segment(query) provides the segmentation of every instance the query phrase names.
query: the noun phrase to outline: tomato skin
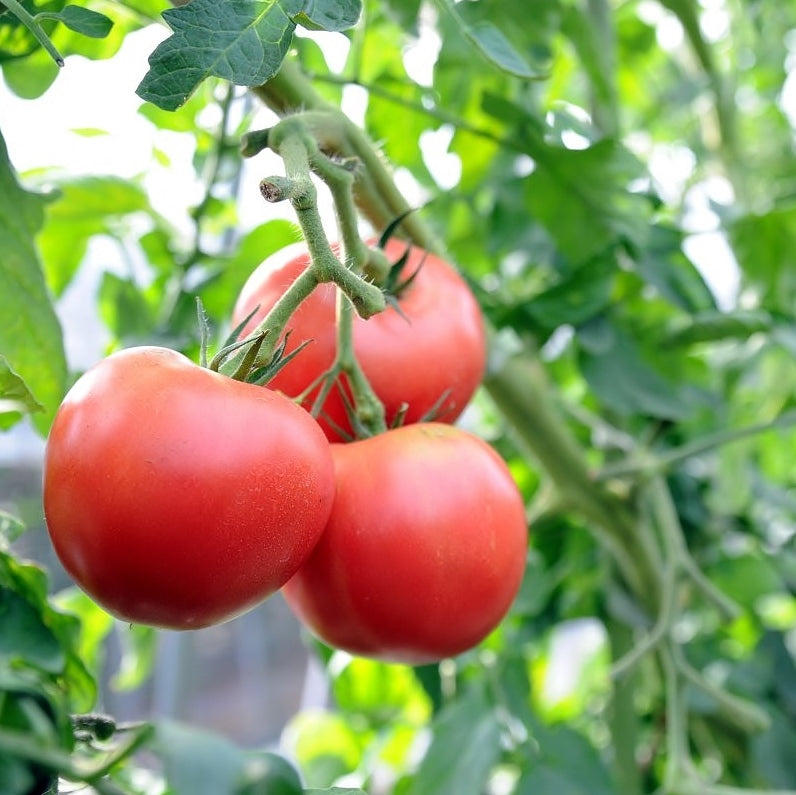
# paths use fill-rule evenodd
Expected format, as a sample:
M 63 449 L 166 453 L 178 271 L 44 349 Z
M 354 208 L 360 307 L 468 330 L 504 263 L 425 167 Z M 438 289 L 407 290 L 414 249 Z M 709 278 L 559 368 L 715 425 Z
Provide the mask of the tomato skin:
M 404 403 L 409 404 L 404 423 L 417 423 L 438 405 L 434 419 L 451 424 L 458 418 L 482 380 L 486 359 L 486 337 L 482 312 L 468 285 L 449 263 L 414 246 L 401 275 L 406 279 L 423 263 L 415 279 L 398 299 L 401 313 L 391 306 L 368 320 L 354 317 L 354 352 L 372 387 L 384 405 L 389 426 Z M 322 283 L 290 318 L 287 353 L 304 340 L 313 341 L 270 382 L 268 386 L 295 398 L 332 366 L 336 350 L 335 325 L 336 287 Z M 241 334 L 250 333 L 310 261 L 304 246 L 269 259 L 253 272 L 240 294 L 231 317 L 235 327 L 256 307 L 260 306 Z M 325 401 L 319 421 L 330 441 L 341 441 L 353 436 L 340 392 L 335 388 Z M 391 238 L 384 251 L 392 262 L 404 254 L 406 243 Z M 310 410 L 316 389 L 303 404 Z M 441 406 L 438 401 L 450 390 Z M 344 430 L 346 434 L 337 433 L 336 427 Z
M 327 440 L 310 416 L 283 396 L 257 386 L 239 382 L 198 366 L 177 352 L 155 347 L 138 347 L 115 353 L 85 373 L 68 393 L 58 411 L 48 439 L 44 464 L 44 511 L 49 534 L 58 557 L 75 582 L 111 613 L 125 621 L 175 629 L 199 628 L 224 621 L 242 613 L 281 587 L 299 567 L 319 538 L 330 511 L 334 493 L 333 465 Z
M 527 553 L 527 529 L 523 500 L 504 462 L 484 441 L 456 427 L 435 423 L 423 423 L 396 429 L 370 439 L 333 445 L 337 490 L 332 513 L 320 542 L 282 591 L 296 616 L 325 643 L 358 655 L 394 662 L 424 664 L 463 652 L 480 642 L 501 621 L 520 587 Z

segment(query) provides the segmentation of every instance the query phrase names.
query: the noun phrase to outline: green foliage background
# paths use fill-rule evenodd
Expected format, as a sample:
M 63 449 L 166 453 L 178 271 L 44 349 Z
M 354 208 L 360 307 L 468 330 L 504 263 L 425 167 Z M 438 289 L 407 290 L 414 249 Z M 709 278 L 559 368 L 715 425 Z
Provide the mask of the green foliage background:
M 149 341 L 197 354 L 196 296 L 221 333 L 245 277 L 265 257 L 297 238 L 294 225 L 263 208 L 262 224 L 244 229 L 238 216 L 239 142 L 261 101 L 279 115 L 298 106 L 336 107 L 358 87 L 366 133 L 421 202 L 406 227 L 438 243 L 470 279 L 494 331 L 488 377 L 466 421 L 504 454 L 528 500 L 532 539 L 523 589 L 506 621 L 479 649 L 438 666 L 413 670 L 318 652 L 327 664 L 335 704 L 328 711 L 295 715 L 284 736 L 296 770 L 278 755 L 243 750 L 189 726 L 141 726 L 107 751 L 95 732 L 79 732 L 71 715 L 92 709 L 93 663 L 110 621 L 86 599 L 52 604 L 42 570 L 16 560 L 7 542 L 0 554 L 0 792 L 20 795 L 60 774 L 91 783 L 98 792 L 221 793 L 357 791 L 419 795 L 793 792 L 796 788 L 796 598 L 794 415 L 796 332 L 796 191 L 794 59 L 796 5 L 758 0 L 523 0 L 191 3 L 174 9 L 159 0 L 93 1 L 80 4 L 112 19 L 110 34 L 95 39 L 54 20 L 41 20 L 61 54 L 111 58 L 129 31 L 166 20 L 172 30 L 139 80 L 140 112 L 155 127 L 191 136 L 203 195 L 189 210 L 194 226 L 188 237 L 152 208 L 143 177 L 17 172 L 0 136 L 0 424 L 8 429 L 28 413 L 42 435 L 73 377 L 53 306 L 85 266 L 89 243 L 99 236 L 117 240 L 119 255 L 146 262 L 146 281 L 126 267 L 107 269 L 95 299 L 114 348 Z M 59 67 L 8 9 L 0 14 L 0 67 L 9 89 L 42 104 Z M 564 694 L 551 695 L 560 638 L 586 620 L 601 633 Z M 366 162 L 359 196 L 364 218 L 377 225 L 391 215 L 372 201 L 381 186 Z M 333 71 L 311 29 L 348 39 L 345 65 Z M 162 760 L 163 778 L 147 789 L 135 782 L 141 745 Z M 670 575 L 668 614 L 644 593 L 645 577 Z M 427 142 L 441 140 L 459 175 L 442 177 Z M 27 11 L 64 14 L 65 2 L 25 3 Z M 3 538 L 20 531 L 14 518 L 0 514 Z M 732 287 L 718 297 L 703 273 Z M 208 39 L 208 19 L 224 34 Z M 702 238 L 713 245 L 694 262 Z M 632 660 L 620 677 L 611 665 Z

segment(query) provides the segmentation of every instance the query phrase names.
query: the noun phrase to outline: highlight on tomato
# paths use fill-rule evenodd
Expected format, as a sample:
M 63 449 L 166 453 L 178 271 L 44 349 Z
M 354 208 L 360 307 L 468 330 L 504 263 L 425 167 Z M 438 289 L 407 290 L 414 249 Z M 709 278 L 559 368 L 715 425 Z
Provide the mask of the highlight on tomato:
M 486 337 L 482 312 L 467 283 L 450 263 L 420 248 L 411 247 L 397 282 L 408 282 L 396 297 L 397 307 L 393 305 L 367 320 L 355 316 L 353 334 L 354 352 L 377 397 L 383 402 L 388 425 L 392 425 L 405 407 L 404 425 L 430 419 L 451 424 L 459 417 L 482 380 L 486 359 Z M 293 398 L 309 391 L 302 404 L 310 410 L 319 392 L 318 379 L 333 365 L 336 349 L 335 315 L 337 287 L 323 283 L 302 303 L 289 322 L 286 355 L 308 340 L 312 341 L 267 384 Z M 275 254 L 256 269 L 241 290 L 232 315 L 233 327 L 243 322 L 250 313 L 255 312 L 241 332 L 241 339 L 258 325 L 289 286 L 309 264 L 309 254 L 303 244 Z M 331 441 L 347 440 L 354 436 L 341 389 L 350 397 L 345 384 L 332 389 L 321 408 L 318 421 Z M 392 237 L 385 246 L 385 253 L 391 261 L 398 261 L 406 252 L 406 244 Z
M 125 621 L 175 629 L 193 629 L 225 621 L 251 608 L 284 585 L 310 553 L 327 522 L 334 494 L 333 465 L 328 442 L 312 417 L 285 397 L 261 386 L 240 382 L 199 366 L 177 352 L 157 347 L 138 347 L 112 354 L 84 374 L 68 393 L 56 415 L 47 443 L 44 465 L 44 508 L 47 527 L 58 557 L 75 582 L 110 613 Z
M 422 423 L 395 429 L 371 438 L 332 446 L 337 492 L 326 530 L 307 560 L 282 591 L 297 617 L 323 642 L 356 655 L 415 665 L 433 662 L 468 650 L 485 638 L 502 621 L 519 589 L 524 572 L 527 550 L 527 528 L 523 499 L 504 461 L 485 441 L 457 427 L 438 423 Z

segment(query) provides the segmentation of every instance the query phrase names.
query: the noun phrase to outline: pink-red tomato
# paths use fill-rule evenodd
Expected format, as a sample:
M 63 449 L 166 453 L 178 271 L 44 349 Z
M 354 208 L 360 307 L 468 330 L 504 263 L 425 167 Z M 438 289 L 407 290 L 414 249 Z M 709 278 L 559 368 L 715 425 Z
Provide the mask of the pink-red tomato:
M 318 545 L 282 591 L 294 613 L 316 636 L 328 644 L 354 654 L 393 662 L 424 664 L 460 653 L 479 643 L 503 619 L 520 587 L 527 555 L 527 529 L 523 500 L 505 463 L 486 442 L 454 426 L 437 423 L 419 423 L 364 440 L 332 445 L 337 487 L 332 514 Z
M 436 408 L 434 420 L 450 423 L 457 420 L 483 378 L 486 356 L 485 328 L 481 310 L 467 283 L 448 262 L 414 246 L 401 273 L 405 279 L 422 265 L 414 280 L 398 298 L 400 312 L 393 306 L 365 321 L 357 316 L 354 321 L 354 349 L 359 362 L 373 388 L 385 406 L 388 426 L 405 403 L 408 407 L 404 423 L 416 423 Z M 302 304 L 287 325 L 291 332 L 286 352 L 293 350 L 303 341 L 312 340 L 267 386 L 293 397 L 300 395 L 333 364 L 336 348 L 335 325 L 336 287 L 322 283 Z M 296 255 L 295 250 L 270 258 L 257 268 L 243 287 L 233 312 L 233 326 L 237 326 L 258 306 L 256 313 L 243 329 L 242 336 L 252 331 L 310 261 L 305 247 Z M 319 421 L 331 441 L 347 438 L 338 434 L 336 427 L 352 433 L 340 391 L 334 388 L 324 403 Z M 404 253 L 406 244 L 391 238 L 384 251 L 392 262 Z M 311 408 L 317 389 L 304 402 L 304 407 Z
M 286 398 L 265 388 L 239 382 L 197 366 L 181 354 L 158 347 L 140 347 L 117 352 L 87 371 L 70 390 L 57 413 L 48 439 L 44 465 L 44 507 L 47 526 L 58 558 L 76 583 L 111 613 L 125 621 L 178 629 L 199 628 L 226 620 L 249 609 L 282 586 L 292 576 L 317 542 L 330 513 L 334 492 L 333 465 L 328 442 L 311 416 Z

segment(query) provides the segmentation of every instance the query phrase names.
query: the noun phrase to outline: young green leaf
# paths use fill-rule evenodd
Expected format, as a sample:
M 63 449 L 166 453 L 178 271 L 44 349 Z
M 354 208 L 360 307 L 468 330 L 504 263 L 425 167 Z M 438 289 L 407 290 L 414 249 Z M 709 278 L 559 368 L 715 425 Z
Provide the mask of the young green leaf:
M 74 31 L 93 38 L 105 38 L 110 32 L 114 22 L 103 14 L 76 5 L 68 5 L 58 12 L 43 12 L 37 15 L 37 19 L 56 19 Z
M 175 110 L 183 104 L 203 80 L 211 76 L 220 77 L 238 85 L 253 86 L 264 83 L 278 71 L 292 41 L 296 25 L 294 17 L 304 10 L 303 0 L 241 0 L 235 3 L 219 3 L 214 0 L 194 0 L 187 5 L 165 11 L 163 17 L 173 31 L 173 35 L 159 45 L 149 58 L 150 69 L 138 87 L 138 96 L 166 110 Z M 210 39 L 207 34 L 208 29 L 214 32 Z
M 295 22 L 310 30 L 343 31 L 352 27 L 357 23 L 362 11 L 362 0 L 305 0 L 305 7 L 293 18 Z
M 525 58 L 496 26 L 487 20 L 480 20 L 470 23 L 461 15 L 450 0 L 437 0 L 455 20 L 458 27 L 464 35 L 486 59 L 503 71 L 509 74 L 526 79 L 540 79 L 546 76 L 546 72 L 541 72 L 532 67 Z

